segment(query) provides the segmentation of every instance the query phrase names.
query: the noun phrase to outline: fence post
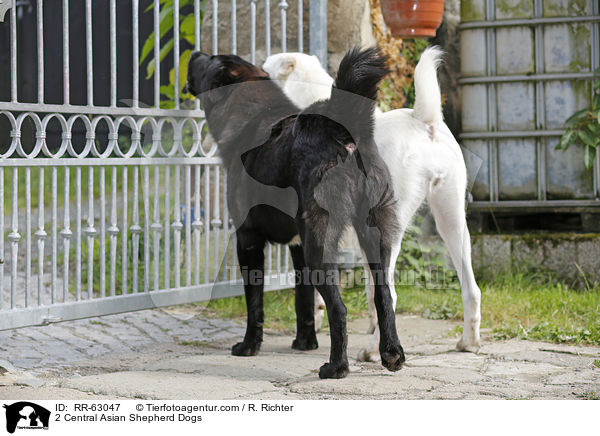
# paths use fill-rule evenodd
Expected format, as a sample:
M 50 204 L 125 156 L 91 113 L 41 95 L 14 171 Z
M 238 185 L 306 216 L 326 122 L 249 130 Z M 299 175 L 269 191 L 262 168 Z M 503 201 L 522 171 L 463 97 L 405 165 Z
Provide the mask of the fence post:
M 309 37 L 309 47 L 310 53 L 318 57 L 322 66 L 327 69 L 327 16 L 327 0 L 310 0 L 309 21 L 309 28 L 310 32 Z

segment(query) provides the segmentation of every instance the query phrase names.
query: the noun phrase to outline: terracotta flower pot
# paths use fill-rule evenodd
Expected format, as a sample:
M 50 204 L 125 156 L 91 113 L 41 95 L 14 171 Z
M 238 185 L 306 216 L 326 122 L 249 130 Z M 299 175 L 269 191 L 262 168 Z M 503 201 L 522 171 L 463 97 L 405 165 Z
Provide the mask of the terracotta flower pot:
M 435 36 L 437 29 L 441 23 L 443 17 L 444 7 L 444 0 L 380 0 L 382 14 L 385 22 L 393 36 L 408 38 L 425 37 L 430 37 Z

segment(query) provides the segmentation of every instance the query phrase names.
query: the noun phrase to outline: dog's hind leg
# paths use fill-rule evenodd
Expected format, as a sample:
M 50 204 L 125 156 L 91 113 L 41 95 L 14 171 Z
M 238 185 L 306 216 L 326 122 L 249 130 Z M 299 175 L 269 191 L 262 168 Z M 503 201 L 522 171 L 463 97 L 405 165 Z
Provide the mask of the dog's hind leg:
M 296 275 L 295 294 L 295 304 L 297 328 L 296 337 L 292 344 L 292 348 L 299 350 L 310 350 L 318 348 L 318 344 L 315 331 L 315 324 L 314 311 L 315 305 L 314 296 L 314 289 L 309 279 L 308 268 L 304 259 L 303 248 L 298 245 L 291 245 L 289 246 Z
M 367 297 L 369 317 L 369 326 L 366 334 L 373 334 L 378 327 L 377 320 L 377 314 L 374 301 L 374 288 L 371 273 L 367 266 L 364 268 L 365 280 L 365 289 Z M 391 252 L 390 262 L 388 269 L 391 277 L 393 277 L 395 272 L 395 267 L 401 246 L 402 234 L 392 247 Z M 390 283 L 390 287 L 394 308 L 396 307 L 397 298 L 397 294 L 395 290 L 395 283 L 392 279 Z M 363 251 L 363 259 L 367 259 L 365 254 Z M 379 341 L 378 336 L 377 335 L 376 345 Z
M 365 285 L 367 291 L 367 295 L 369 307 L 370 321 L 372 324 L 374 318 L 374 326 L 371 331 L 372 335 L 367 347 L 360 350 L 357 359 L 360 361 L 379 361 L 378 348 L 380 341 L 380 334 L 376 309 L 375 304 L 375 291 L 373 278 L 370 269 L 365 268 L 365 273 L 368 274 L 368 281 Z M 387 270 L 388 283 L 392 300 L 392 306 L 395 312 L 397 300 L 397 294 L 395 288 L 395 280 L 394 278 L 396 262 L 400 251 L 402 237 L 399 237 L 397 242 L 392 245 L 389 264 Z M 374 311 L 374 316 L 371 316 L 371 311 Z M 363 255 L 366 256 L 363 251 Z
M 259 352 L 263 337 L 264 314 L 263 305 L 264 263 L 264 253 L 265 239 L 251 231 L 243 230 L 237 230 L 237 253 L 242 276 L 244 283 L 244 288 L 247 311 L 247 328 L 243 342 L 235 344 L 232 349 L 232 354 L 239 356 L 251 356 L 255 355 Z
M 456 269 L 461 286 L 464 315 L 464 321 L 463 334 L 456 347 L 460 351 L 467 351 L 478 352 L 480 345 L 480 323 L 481 315 L 480 310 L 481 292 L 475 280 L 472 265 L 470 236 L 466 221 L 464 204 L 465 182 L 459 183 L 455 181 L 466 178 L 456 175 L 440 182 L 428 196 L 431 210 L 436 223 L 437 230 L 447 245 L 451 258 Z
M 391 235 L 386 225 L 387 213 L 381 207 L 372 212 L 376 227 L 369 227 L 364 219 L 355 219 L 353 223 L 355 228 L 362 248 L 367 258 L 373 281 L 374 289 L 374 300 L 378 318 L 379 336 L 379 348 L 382 364 L 391 371 L 396 371 L 400 369 L 405 360 L 404 352 L 398 338 L 395 322 L 395 313 L 394 300 L 392 296 L 393 289 L 393 270 L 394 266 L 390 266 L 390 260 L 392 256 L 390 242 L 396 238 Z M 394 255 L 396 259 L 399 249 L 399 243 Z
M 329 362 L 321 366 L 319 373 L 320 379 L 333 378 L 343 378 L 348 374 L 349 368 L 347 354 L 347 335 L 346 320 L 347 310 L 341 298 L 337 284 L 339 280 L 337 265 L 323 262 L 324 247 L 323 243 L 307 225 L 303 240 L 304 255 L 310 271 L 310 278 L 312 285 L 316 287 L 325 301 L 329 322 L 331 345 Z

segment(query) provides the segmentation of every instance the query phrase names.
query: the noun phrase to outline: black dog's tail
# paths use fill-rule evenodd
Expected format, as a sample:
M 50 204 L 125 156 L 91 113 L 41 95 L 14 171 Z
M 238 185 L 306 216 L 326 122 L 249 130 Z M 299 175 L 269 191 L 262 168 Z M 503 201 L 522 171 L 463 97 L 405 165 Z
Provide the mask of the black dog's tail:
M 387 66 L 387 59 L 382 55 L 377 47 L 373 47 L 362 50 L 355 46 L 345 55 L 340 64 L 335 83 L 335 88 L 361 96 L 374 101 L 377 96 L 377 90 L 379 82 L 390 72 Z
M 382 55 L 377 47 L 362 49 L 355 47 L 346 54 L 340 64 L 328 107 L 331 114 L 335 114 L 336 121 L 341 122 L 345 127 L 352 126 L 361 127 L 372 132 L 372 115 L 377 95 L 378 84 L 390 71 L 387 66 L 387 59 Z

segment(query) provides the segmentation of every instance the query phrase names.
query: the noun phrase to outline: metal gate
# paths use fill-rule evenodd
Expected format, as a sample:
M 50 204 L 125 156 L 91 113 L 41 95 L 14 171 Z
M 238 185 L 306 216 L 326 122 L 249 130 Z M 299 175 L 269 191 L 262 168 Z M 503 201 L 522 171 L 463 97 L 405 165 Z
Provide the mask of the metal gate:
M 0 330 L 243 294 L 235 257 L 235 237 L 224 200 L 225 183 L 215 144 L 207 144 L 205 122 L 198 102 L 181 102 L 177 80 L 184 66 L 179 61 L 187 48 L 237 53 L 255 62 L 274 51 L 303 50 L 305 14 L 303 0 L 289 4 L 284 0 L 272 5 L 270 1 L 164 0 L 88 0 L 74 3 L 68 0 L 4 1 L 0 2 L 0 19 L 8 6 L 4 22 L 0 22 L 0 38 L 5 34 L 6 74 L 0 81 L 6 92 L 0 103 L 0 318 Z M 275 290 L 294 286 L 286 247 L 267 246 L 265 290 Z M 326 0 L 310 0 L 311 51 L 325 61 L 326 45 Z M 27 16 L 34 17 L 34 33 L 25 28 Z M 33 55 L 34 63 L 29 66 L 20 58 Z M 58 54 L 50 56 L 47 49 L 58 44 Z M 154 60 L 140 63 L 141 57 L 154 55 Z M 61 31 L 47 31 L 58 22 Z
M 461 136 L 465 147 L 484 160 L 472 191 L 475 200 L 469 207 L 473 210 L 563 207 L 591 210 L 600 206 L 600 156 L 596 156 L 593 169 L 585 169 L 581 148 L 572 147 L 566 152 L 554 150 L 564 130 L 564 121 L 574 112 L 591 103 L 593 71 L 600 66 L 599 13 L 597 0 L 463 0 L 461 4 L 461 79 L 463 132 Z

